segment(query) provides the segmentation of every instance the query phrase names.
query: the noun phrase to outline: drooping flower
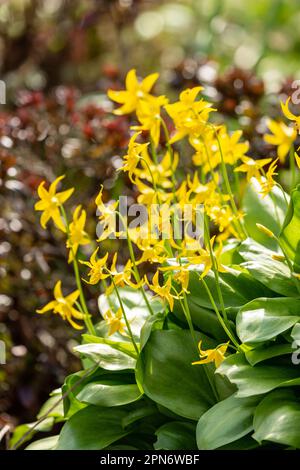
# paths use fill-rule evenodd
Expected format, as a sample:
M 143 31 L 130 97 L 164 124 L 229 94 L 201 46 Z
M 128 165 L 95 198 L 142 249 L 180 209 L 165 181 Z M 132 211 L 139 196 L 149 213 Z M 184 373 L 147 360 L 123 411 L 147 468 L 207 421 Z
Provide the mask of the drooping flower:
M 130 179 L 135 184 L 136 180 L 133 176 L 140 161 L 147 148 L 148 144 L 143 144 L 136 142 L 137 137 L 142 133 L 137 131 L 131 138 L 129 142 L 127 154 L 123 158 L 124 164 L 118 169 L 127 172 Z
M 100 281 L 107 278 L 109 275 L 106 268 L 106 264 L 108 256 L 108 253 L 101 258 L 97 259 L 97 255 L 99 248 L 99 246 L 92 254 L 90 258 L 90 261 L 80 261 L 80 263 L 89 267 L 91 269 L 88 273 L 89 281 L 85 281 L 88 283 L 94 285 L 98 283 Z
M 200 341 L 198 346 L 199 350 L 199 352 L 200 360 L 196 361 L 191 364 L 195 365 L 200 364 L 205 364 L 213 362 L 214 363 L 216 368 L 218 368 L 225 358 L 225 354 L 227 350 L 229 343 L 221 344 L 216 347 L 217 348 L 204 350 L 201 349 L 202 341 Z
M 286 118 L 290 120 L 291 121 L 295 122 L 296 128 L 297 126 L 298 132 L 300 129 L 300 116 L 297 116 L 292 113 L 289 109 L 290 96 L 285 103 L 282 103 L 281 101 L 281 107 L 282 111 Z
M 69 199 L 73 192 L 75 188 L 71 188 L 62 192 L 56 192 L 57 185 L 66 175 L 62 175 L 55 179 L 51 184 L 48 191 L 44 186 L 46 181 L 42 181 L 38 188 L 38 194 L 40 199 L 35 205 L 35 210 L 42 211 L 40 220 L 41 226 L 45 229 L 48 221 L 52 219 L 56 226 L 62 231 L 66 234 L 66 227 L 62 219 L 60 209 L 63 203 Z
M 125 334 L 125 324 L 122 319 L 122 311 L 121 307 L 115 312 L 117 313 L 113 313 L 109 308 L 103 315 L 103 317 L 107 324 L 109 329 L 108 332 L 108 336 L 112 335 L 117 332 L 122 333 L 120 334 Z
M 163 286 L 160 286 L 159 279 L 159 271 L 157 271 L 154 275 L 152 279 L 152 283 L 151 284 L 148 280 L 146 276 L 145 278 L 146 282 L 151 290 L 159 296 L 164 300 L 168 302 L 171 311 L 173 311 L 174 305 L 174 296 L 171 292 L 172 284 L 171 276 L 170 275 L 166 281 L 165 281 Z
M 157 80 L 160 74 L 154 73 L 149 75 L 141 81 L 137 80 L 136 71 L 137 70 L 133 69 L 128 72 L 125 80 L 126 90 L 118 91 L 112 90 L 108 90 L 108 95 L 110 99 L 122 105 L 122 106 L 115 110 L 114 109 L 114 114 L 119 115 L 129 114 L 135 111 L 138 107 L 141 100 L 144 100 L 150 96 L 149 94 L 153 86 Z
M 259 181 L 261 187 L 260 194 L 264 197 L 270 193 L 273 188 L 276 184 L 276 182 L 273 177 L 279 173 L 276 173 L 277 163 L 278 159 L 276 159 L 269 167 L 265 177 L 263 175 Z
M 54 314 L 59 314 L 63 319 L 68 321 L 74 328 L 78 330 L 83 328 L 83 326 L 77 324 L 73 319 L 80 320 L 84 319 L 84 314 L 79 311 L 73 307 L 80 294 L 78 289 L 65 297 L 63 296 L 61 288 L 61 281 L 58 281 L 54 288 L 54 298 L 56 299 L 51 301 L 42 308 L 37 310 L 37 313 L 42 314 L 52 310 Z
M 297 133 L 295 128 L 287 126 L 284 122 L 277 122 L 271 119 L 268 122 L 268 127 L 272 134 L 264 134 L 264 140 L 268 143 L 272 145 L 277 146 L 277 153 L 281 163 L 284 163 L 287 155 L 297 136 Z
M 88 235 L 85 230 L 86 214 L 86 210 L 82 210 L 80 205 L 76 207 L 73 216 L 73 220 L 69 226 L 69 236 L 67 241 L 66 246 L 70 249 L 68 263 L 72 262 L 77 252 L 79 246 L 88 244 L 90 241 Z
M 185 90 L 180 94 L 179 101 L 165 106 L 166 111 L 173 120 L 176 130 L 175 135 L 171 138 L 170 143 L 173 143 L 185 137 L 185 136 L 196 137 L 202 134 L 206 126 L 210 113 L 215 110 L 211 106 L 211 104 L 203 99 L 196 101 L 199 92 L 204 88 L 200 87 L 196 87 Z
M 254 177 L 258 179 L 260 178 L 260 170 L 266 165 L 272 161 L 272 158 L 256 160 L 248 157 L 244 157 L 240 160 L 242 160 L 243 164 L 233 170 L 236 172 L 242 172 L 246 173 L 247 177 L 247 181 L 250 181 L 252 177 Z
M 213 267 L 213 262 L 211 254 L 209 249 L 199 247 L 199 254 L 189 257 L 188 260 L 190 263 L 203 265 L 203 270 L 200 277 L 204 278 Z M 210 240 L 210 245 L 214 258 L 214 263 L 219 272 L 226 272 L 226 269 L 220 261 L 220 257 L 222 253 L 222 244 L 220 243 L 217 249 L 213 253 L 213 248 L 215 237 L 214 235 Z
M 152 141 L 157 148 L 160 138 L 161 116 L 161 107 L 166 105 L 168 103 L 168 99 L 164 96 L 155 97 L 150 95 L 147 99 L 140 100 L 139 105 L 137 109 L 137 117 L 141 125 L 137 126 L 133 126 L 132 129 L 139 130 L 144 130 L 149 131 Z

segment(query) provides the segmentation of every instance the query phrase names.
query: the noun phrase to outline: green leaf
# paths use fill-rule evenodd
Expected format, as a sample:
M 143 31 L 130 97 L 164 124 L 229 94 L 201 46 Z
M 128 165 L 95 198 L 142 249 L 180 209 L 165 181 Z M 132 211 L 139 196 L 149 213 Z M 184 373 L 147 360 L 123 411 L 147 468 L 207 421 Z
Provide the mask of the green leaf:
M 245 353 L 245 356 L 250 365 L 254 366 L 254 365 L 267 360 L 271 359 L 275 357 L 282 356 L 288 354 L 292 354 L 293 350 L 290 344 L 277 344 L 270 346 L 266 347 L 265 345 L 249 351 Z
M 299 273 L 300 271 L 300 184 L 291 192 L 291 198 L 287 215 L 283 224 L 282 230 L 280 235 L 280 239 L 283 246 L 286 252 L 289 257 L 294 263 L 294 270 Z
M 300 379 L 299 368 L 291 366 L 285 366 L 263 365 L 259 364 L 253 367 L 248 363 L 244 355 L 245 354 L 237 353 L 226 358 L 217 370 L 217 373 L 224 374 L 238 388 L 237 397 L 248 397 L 265 393 L 279 387 L 285 387 L 297 385 L 300 385 Z
M 115 442 L 129 433 L 123 429 L 121 424 L 122 420 L 126 414 L 126 410 L 116 409 L 105 409 L 91 405 L 81 410 L 75 414 L 66 422 L 61 431 L 57 447 L 57 450 L 99 450 L 104 448 Z
M 236 319 L 237 333 L 243 343 L 258 343 L 269 340 L 286 331 L 298 322 L 300 318 L 300 303 L 298 299 L 290 298 L 259 298 L 248 303 L 240 309 Z
M 141 398 L 141 394 L 139 389 L 136 384 L 132 384 L 112 385 L 99 382 L 94 382 L 86 385 L 80 392 L 77 396 L 78 400 L 86 403 L 106 407 L 120 406 L 126 404 L 133 402 Z
M 37 419 L 39 419 L 47 413 L 48 417 L 52 417 L 56 418 L 56 421 L 64 418 L 64 412 L 63 403 L 62 399 L 56 406 L 57 401 L 58 402 L 62 395 L 60 388 L 59 390 L 55 391 L 52 395 L 42 406 L 37 416 Z
M 190 423 L 186 422 L 175 421 L 173 422 L 167 423 L 160 427 L 155 433 L 157 437 L 157 440 L 154 444 L 154 450 L 192 450 L 197 448 L 195 436 L 195 424 Z
M 260 443 L 263 441 L 270 441 L 300 449 L 300 435 L 299 431 L 300 427 L 300 403 L 294 392 L 290 390 L 279 390 L 269 394 L 268 396 L 263 399 L 256 409 L 254 416 L 254 428 L 255 432 L 252 436 Z
M 106 344 L 119 351 L 132 357 L 136 359 L 136 352 L 132 342 L 121 342 L 98 336 L 96 336 L 88 334 L 83 334 L 82 336 L 85 343 L 95 343 Z
M 26 450 L 54 450 L 56 447 L 58 442 L 59 436 L 55 435 L 56 436 L 52 436 L 37 440 L 30 444 L 24 449 Z
M 22 438 L 22 444 L 29 440 L 38 432 L 47 432 L 51 430 L 53 426 L 54 422 L 54 417 L 48 417 L 39 423 L 39 425 L 37 421 L 30 423 L 20 425 L 15 428 L 13 435 L 10 441 L 10 447 L 14 447 Z
M 255 408 L 258 404 L 259 398 L 239 398 L 235 394 L 216 404 L 200 417 L 197 427 L 197 441 L 198 449 L 203 450 L 213 450 L 238 440 L 246 435 L 253 430 L 253 415 Z
M 245 227 L 250 237 L 262 244 L 271 248 L 276 249 L 276 242 L 263 233 L 257 228 L 256 223 L 262 224 L 272 231 L 277 236 L 279 235 L 285 216 L 287 209 L 287 205 L 281 189 L 275 186 L 272 190 L 270 195 L 263 198 L 259 193 L 258 182 L 254 181 L 247 185 L 243 201 L 242 209 L 245 214 L 244 219 Z M 285 196 L 288 200 L 288 195 Z
M 252 276 L 271 290 L 283 296 L 292 297 L 299 297 L 299 293 L 291 276 L 288 266 L 284 263 L 273 259 L 272 256 L 279 253 L 269 250 L 251 239 L 248 239 L 243 241 L 239 249 L 239 252 L 245 261 L 242 265 L 244 267 L 250 272 Z M 272 295 L 262 295 L 266 297 L 272 297 Z M 260 295 L 256 297 L 262 297 Z
M 108 370 L 114 371 L 128 369 L 135 369 L 136 360 L 127 354 L 124 353 L 107 344 L 95 343 L 90 343 L 74 347 L 74 350 L 78 352 L 83 356 L 92 359 L 96 363 L 102 368 Z
M 159 404 L 164 406 L 179 415 L 187 418 L 198 419 L 215 401 L 214 396 L 207 375 L 209 376 L 211 381 L 214 382 L 213 367 L 192 365 L 192 362 L 198 359 L 196 349 L 189 331 L 183 330 L 179 330 L 161 331 L 157 330 L 152 332 L 148 341 L 144 347 L 139 358 L 137 368 L 143 389 L 146 395 Z M 197 342 L 203 338 L 203 347 L 214 347 L 216 344 L 198 333 L 196 335 Z

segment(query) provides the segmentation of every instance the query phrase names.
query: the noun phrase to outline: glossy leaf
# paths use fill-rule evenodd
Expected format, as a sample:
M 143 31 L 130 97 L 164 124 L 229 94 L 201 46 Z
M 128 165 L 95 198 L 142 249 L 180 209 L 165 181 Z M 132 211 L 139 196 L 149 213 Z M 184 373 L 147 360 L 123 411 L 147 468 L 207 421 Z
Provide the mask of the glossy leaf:
M 253 367 L 248 363 L 244 355 L 244 354 L 239 353 L 227 357 L 219 367 L 216 373 L 224 374 L 232 383 L 236 385 L 238 389 L 237 394 L 238 397 L 248 397 L 265 393 L 279 387 L 286 387 L 300 385 L 300 377 L 299 368 L 291 366 L 280 366 L 259 364 Z
M 119 406 L 133 402 L 137 400 L 142 396 L 139 389 L 136 384 L 124 384 L 120 385 L 116 384 L 115 385 L 107 383 L 92 382 L 86 385 L 80 392 L 77 396 L 78 400 L 85 403 L 96 405 L 104 407 L 110 407 Z
M 264 398 L 256 409 L 254 416 L 254 428 L 255 432 L 253 436 L 258 442 L 269 441 L 300 449 L 300 435 L 299 431 L 300 427 L 300 403 L 298 398 L 292 390 L 279 390 L 269 394 Z
M 157 440 L 154 444 L 154 450 L 191 450 L 196 449 L 195 428 L 196 428 L 195 424 L 190 423 L 186 422 L 175 421 L 173 422 L 167 423 L 160 427 L 156 432 Z
M 287 215 L 284 222 L 280 236 L 281 243 L 282 243 L 287 254 L 294 263 L 294 268 L 296 272 L 300 273 L 300 185 L 298 185 L 296 189 L 293 190 L 291 194 L 291 198 Z
M 237 333 L 243 343 L 258 343 L 272 339 L 289 329 L 299 321 L 300 317 L 299 300 L 292 298 L 261 298 L 250 302 L 240 309 L 236 319 Z
M 198 419 L 215 401 L 209 381 L 206 374 L 214 381 L 214 372 L 212 367 L 192 365 L 193 361 L 197 360 L 197 353 L 190 331 L 180 330 L 161 331 L 157 330 L 152 332 L 148 341 L 142 351 L 138 364 L 138 373 L 145 393 L 148 397 L 179 415 L 187 418 Z M 203 348 L 208 347 L 212 347 L 214 343 L 198 333 L 197 338 L 198 342 L 203 337 Z
M 259 398 L 238 398 L 235 394 L 216 404 L 200 417 L 197 427 L 197 445 L 200 450 L 213 450 L 238 440 L 253 430 L 253 414 L 259 400 Z
M 121 424 L 122 420 L 126 414 L 126 410 L 116 409 L 106 409 L 91 405 L 76 413 L 66 422 L 61 431 L 58 442 L 57 450 L 99 450 L 104 448 L 115 442 L 128 434 L 128 431 L 124 431 Z

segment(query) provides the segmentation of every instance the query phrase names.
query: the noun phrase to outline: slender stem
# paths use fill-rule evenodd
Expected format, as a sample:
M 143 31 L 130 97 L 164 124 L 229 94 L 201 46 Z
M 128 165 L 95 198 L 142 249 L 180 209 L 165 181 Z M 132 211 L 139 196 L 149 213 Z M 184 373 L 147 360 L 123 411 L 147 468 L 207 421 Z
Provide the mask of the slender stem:
M 141 278 L 137 267 L 133 248 L 131 240 L 127 228 L 127 240 L 130 256 L 133 266 L 134 273 L 136 280 L 137 283 L 141 282 Z M 146 294 L 142 286 L 140 288 L 140 292 L 141 292 L 148 309 L 151 315 L 155 315 Z
M 161 122 L 164 132 L 166 140 L 166 146 L 171 158 L 171 175 L 172 185 L 173 199 L 175 203 L 177 202 L 176 191 L 176 184 L 177 184 L 176 180 L 175 173 L 173 170 L 172 166 L 174 159 L 173 157 L 174 155 L 173 149 L 170 143 L 169 144 L 170 138 L 169 132 L 168 130 L 165 122 L 163 118 L 161 118 Z
M 295 163 L 294 150 L 294 146 L 292 143 L 289 154 L 290 169 L 291 175 L 291 190 L 296 184 L 296 172 Z
M 229 180 L 223 153 L 222 148 L 219 137 L 216 130 L 214 130 L 215 136 L 218 144 L 221 160 L 221 167 L 224 180 L 227 193 L 228 193 L 230 199 L 231 205 L 233 212 L 236 217 L 236 224 L 242 238 L 247 238 L 248 235 L 245 229 L 244 225 L 239 219 L 239 215 L 237 207 L 234 198 L 231 188 Z
M 91 335 L 96 335 L 96 332 L 90 317 L 86 303 L 82 287 L 77 257 L 77 254 L 75 254 L 72 247 L 70 249 L 72 254 L 73 262 L 73 266 L 77 287 L 79 291 L 79 295 L 82 308 L 84 315 L 84 320 L 86 327 L 88 331 Z M 67 234 L 67 238 L 69 239 L 70 233 L 69 224 L 65 210 L 62 204 L 60 207 L 60 209 L 66 225 Z
M 139 350 L 137 345 L 134 339 L 133 334 L 131 329 L 130 324 L 127 318 L 127 317 L 122 300 L 120 296 L 119 291 L 114 280 L 113 276 L 111 276 L 112 283 L 113 283 L 116 294 L 120 305 L 125 322 L 129 335 L 137 355 L 139 355 Z
M 214 300 L 210 290 L 204 278 L 200 277 L 201 280 L 204 286 L 212 305 L 214 310 L 221 325 L 226 333 L 228 337 L 237 348 L 239 348 L 239 344 L 238 343 L 228 328 L 221 315 Z

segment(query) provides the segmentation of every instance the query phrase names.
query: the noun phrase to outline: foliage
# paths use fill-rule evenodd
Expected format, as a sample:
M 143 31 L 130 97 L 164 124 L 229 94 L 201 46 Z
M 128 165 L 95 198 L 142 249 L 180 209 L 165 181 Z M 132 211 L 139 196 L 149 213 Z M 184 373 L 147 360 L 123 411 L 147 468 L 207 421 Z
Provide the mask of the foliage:
M 52 222 L 66 239 L 68 262 L 73 264 L 77 290 L 65 296 L 59 281 L 54 288 L 54 299 L 37 313 L 52 311 L 76 328 L 86 329 L 82 336 L 82 344 L 75 348 L 82 360 L 82 370 L 66 377 L 57 402 L 46 404 L 36 422 L 16 428 L 11 444 L 12 448 L 20 446 L 37 431 L 46 431 L 49 418 L 52 424 L 64 422 L 59 435 L 32 443 L 27 448 L 76 449 L 208 449 L 299 448 L 299 397 L 300 377 L 297 365 L 297 348 L 300 326 L 299 304 L 300 286 L 298 262 L 300 236 L 298 231 L 300 186 L 292 187 L 297 177 L 293 152 L 289 152 L 291 200 L 275 178 L 276 163 L 270 159 L 254 160 L 246 155 L 248 142 L 240 142 L 241 134 L 229 134 L 225 127 L 210 122 L 211 104 L 203 99 L 198 100 L 199 88 L 188 89 L 181 93 L 179 101 L 168 105 L 167 98 L 151 95 L 151 88 L 159 76 L 153 74 L 139 82 L 133 69 L 127 75 L 125 91 L 110 90 L 108 95 L 120 105 L 115 114 L 136 112 L 139 125 L 131 139 L 120 170 L 127 173 L 149 215 L 152 207 L 163 202 L 170 206 L 174 198 L 180 207 L 190 203 L 197 211 L 200 203 L 204 206 L 204 228 L 202 245 L 185 230 L 182 239 L 174 229 L 167 238 L 153 237 L 153 231 L 141 236 L 149 223 L 126 228 L 117 201 L 103 202 L 103 187 L 96 198 L 102 230 L 96 244 L 85 230 L 86 211 L 79 205 L 70 220 L 65 204 L 73 192 L 67 188 L 58 193 L 57 186 L 62 179 L 58 178 L 46 189 L 43 181 L 38 188 L 39 200 L 35 207 L 41 214 L 43 229 Z M 98 304 L 103 320 L 94 322 L 85 299 L 82 279 L 102 289 Z M 176 170 L 184 139 L 197 153 L 194 174 L 185 176 Z M 118 254 L 105 253 L 105 243 L 112 233 L 127 245 L 129 255 L 124 266 L 118 262 Z M 238 191 L 245 185 L 244 206 L 238 207 L 231 188 L 234 174 L 245 173 L 238 182 Z M 166 216 L 158 212 L 156 229 L 162 234 Z M 122 225 L 117 229 L 111 225 L 112 214 L 119 217 Z M 90 243 L 91 256 L 88 262 L 81 247 Z M 195 218 L 188 220 L 186 213 L 180 213 L 184 221 L 196 226 Z M 171 211 L 170 219 L 177 229 L 176 212 Z M 249 216 L 255 217 L 255 226 Z

